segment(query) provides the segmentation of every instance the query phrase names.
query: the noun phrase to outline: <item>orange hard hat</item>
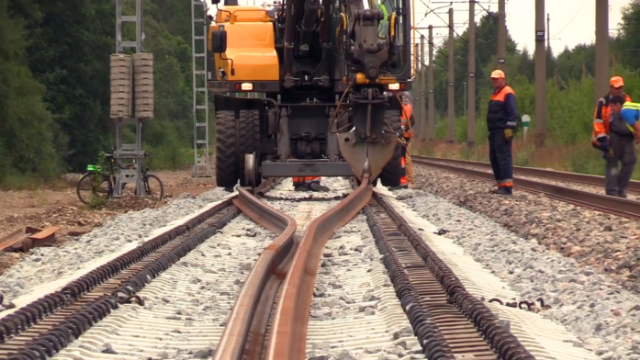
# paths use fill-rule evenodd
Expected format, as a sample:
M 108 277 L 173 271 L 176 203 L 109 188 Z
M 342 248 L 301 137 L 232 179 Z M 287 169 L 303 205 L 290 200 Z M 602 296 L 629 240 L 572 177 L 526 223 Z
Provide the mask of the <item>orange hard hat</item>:
M 624 86 L 624 82 L 622 77 L 618 76 L 613 76 L 610 80 L 610 85 L 616 88 L 618 88 Z
M 494 70 L 491 74 L 491 78 L 494 79 L 502 78 L 503 80 L 505 77 L 505 75 L 503 71 L 501 70 Z

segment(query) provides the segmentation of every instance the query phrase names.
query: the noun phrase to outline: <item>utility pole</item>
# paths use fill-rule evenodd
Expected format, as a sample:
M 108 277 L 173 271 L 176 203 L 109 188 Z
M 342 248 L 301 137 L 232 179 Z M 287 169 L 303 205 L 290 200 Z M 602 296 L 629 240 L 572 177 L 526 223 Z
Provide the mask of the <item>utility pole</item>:
M 429 53 L 428 76 L 428 134 L 429 132 L 428 138 L 431 142 L 435 140 L 435 110 L 434 87 L 434 53 L 433 30 L 433 25 L 428 26 L 429 37 L 428 41 L 429 45 Z
M 547 51 L 550 51 L 550 15 L 551 14 L 547 13 L 547 22 L 546 26 L 547 38 Z
M 544 145 L 546 137 L 547 103 L 546 94 L 546 67 L 545 30 L 545 0 L 536 0 L 536 9 L 535 14 L 536 22 L 535 27 L 536 31 L 535 60 L 535 125 L 536 133 L 535 144 L 538 148 Z
M 475 0 L 469 0 L 469 27 L 468 31 L 469 37 L 468 69 L 468 95 L 467 114 L 468 118 L 467 141 L 468 148 L 473 148 L 475 145 L 476 136 L 475 132 L 476 124 L 476 97 L 475 60 L 476 56 L 475 41 L 476 43 L 475 34 Z
M 609 13 L 608 8 L 608 0 L 596 0 L 596 48 L 595 71 L 595 103 L 604 94 L 606 94 L 609 87 L 608 83 L 609 75 L 609 56 L 608 17 Z
M 424 110 L 419 106 L 421 97 L 423 82 L 421 68 L 422 67 L 420 55 L 420 44 L 416 43 L 414 47 L 415 69 L 414 67 L 415 79 L 414 78 L 415 85 L 415 89 L 413 92 L 414 102 L 413 100 L 414 105 L 413 110 L 416 121 L 414 130 L 414 136 L 419 137 L 421 133 L 422 129 L 421 119 L 422 119 Z
M 504 70 L 506 59 L 506 9 L 505 0 L 499 0 L 498 23 L 498 47 L 497 51 L 498 57 L 498 69 Z
M 454 40 L 454 27 L 453 8 L 449 8 L 449 40 L 448 45 L 449 49 L 448 66 L 448 116 L 449 120 L 448 127 L 448 139 L 452 144 L 455 140 L 454 126 L 455 126 L 454 90 L 454 49 L 455 45 Z
M 426 70 L 424 67 L 425 40 L 425 36 L 421 34 L 420 45 L 420 58 L 421 62 L 420 71 L 420 78 L 421 80 L 419 90 L 420 88 L 420 99 L 419 103 L 420 111 L 421 116 L 419 120 L 420 122 L 421 140 L 425 140 L 425 129 L 427 129 L 426 112 L 427 111 L 426 106 L 425 95 L 426 97 L 425 84 Z

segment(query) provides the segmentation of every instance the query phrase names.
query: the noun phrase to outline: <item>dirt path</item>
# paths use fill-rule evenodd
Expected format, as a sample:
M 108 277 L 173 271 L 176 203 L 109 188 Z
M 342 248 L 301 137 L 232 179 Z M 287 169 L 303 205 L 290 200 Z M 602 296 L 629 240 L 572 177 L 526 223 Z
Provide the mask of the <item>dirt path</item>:
M 134 197 L 127 197 L 112 201 L 101 209 L 91 209 L 81 203 L 77 197 L 75 187 L 59 191 L 46 190 L 26 191 L 0 191 L 0 237 L 17 229 L 27 226 L 42 228 L 53 226 L 61 227 L 56 236 L 56 245 L 74 238 L 66 234 L 70 231 L 76 231 L 85 232 L 101 225 L 103 221 L 111 217 L 130 211 L 136 211 L 150 206 L 161 207 L 174 197 L 182 193 L 189 193 L 196 196 L 215 187 L 215 178 L 192 179 L 190 169 L 180 171 L 164 171 L 154 172 L 164 183 L 165 198 L 160 204 L 153 204 Z M 21 253 L 0 253 L 0 274 L 20 258 Z

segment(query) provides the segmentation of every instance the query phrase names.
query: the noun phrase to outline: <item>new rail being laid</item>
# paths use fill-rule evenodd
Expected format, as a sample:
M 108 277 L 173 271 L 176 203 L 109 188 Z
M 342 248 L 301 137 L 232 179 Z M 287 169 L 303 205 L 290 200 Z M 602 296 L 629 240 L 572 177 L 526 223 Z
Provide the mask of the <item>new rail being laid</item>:
M 542 193 L 558 200 L 580 206 L 628 218 L 640 219 L 640 202 L 633 200 L 594 193 L 540 181 L 531 180 L 514 176 L 514 182 L 515 188 L 537 193 Z M 489 181 L 495 181 L 493 174 L 486 171 L 473 169 L 468 166 L 487 166 L 482 163 L 470 162 L 462 160 L 454 160 L 439 158 L 430 158 L 418 156 L 412 156 L 412 160 L 417 164 L 430 166 L 463 174 Z M 546 177 L 567 181 L 583 182 L 592 181 L 591 185 L 596 181 L 592 175 L 574 174 L 538 169 L 526 168 L 529 176 Z M 522 172 L 522 168 L 514 167 L 514 171 Z M 581 181 L 571 179 L 582 179 Z M 540 174 L 550 174 L 545 176 Z
M 61 290 L 16 311 L 0 320 L 0 358 L 15 359 L 42 359 L 52 356 L 99 322 L 122 304 L 143 301 L 145 286 L 218 231 L 236 216 L 242 213 L 261 226 L 276 233 L 278 237 L 265 248 L 257 259 L 240 290 L 214 354 L 214 359 L 265 359 L 300 360 L 305 358 L 310 313 L 315 285 L 325 246 L 336 230 L 347 224 L 363 210 L 395 292 L 424 354 L 430 359 L 454 360 L 462 355 L 476 359 L 530 360 L 535 359 L 592 358 L 572 356 L 571 349 L 562 348 L 560 355 L 548 356 L 536 341 L 520 340 L 479 297 L 471 294 L 452 270 L 411 226 L 386 198 L 375 193 L 365 177 L 364 182 L 336 206 L 311 222 L 300 239 L 295 237 L 297 224 L 294 219 L 273 209 L 243 189 L 238 189 L 238 194 L 204 213 L 198 219 L 161 236 L 164 242 L 153 246 L 144 244 L 147 253 L 137 252 L 128 253 L 97 269 Z M 367 331 L 365 321 L 361 331 Z
M 13 360 L 26 359 L 42 359 L 53 356 L 122 304 L 134 302 L 142 305 L 145 301 L 136 295 L 147 284 L 207 239 L 213 235 L 243 211 L 247 211 L 247 216 L 259 222 L 264 223 L 267 228 L 284 231 L 282 225 L 287 219 L 256 199 L 247 191 L 241 188 L 235 196 L 222 202 L 185 223 L 165 232 L 64 286 L 61 290 L 45 295 L 39 299 L 17 309 L 0 319 L 0 358 Z M 265 192 L 274 186 L 276 182 L 267 182 L 256 192 Z M 291 231 L 285 232 L 280 236 L 291 237 Z
M 528 360 L 534 358 L 486 306 L 483 302 L 468 293 L 453 273 L 424 243 L 395 210 L 378 196 L 374 198 L 372 187 L 365 178 L 362 184 L 337 206 L 314 220 L 306 230 L 289 266 L 273 267 L 269 269 L 256 265 L 249 278 L 265 279 L 268 275 L 276 285 L 269 288 L 259 286 L 257 281 L 248 280 L 236 304 L 214 359 L 242 359 L 297 360 L 305 358 L 309 316 L 315 284 L 325 245 L 335 231 L 350 222 L 360 211 L 364 209 L 381 252 L 385 255 L 385 262 L 398 297 L 428 358 L 453 359 L 460 354 L 472 355 L 479 359 L 513 359 Z M 269 299 L 276 302 L 263 303 L 248 310 L 247 304 Z M 286 273 L 284 283 L 280 278 Z M 258 262 L 268 262 L 260 258 Z M 277 290 L 281 282 L 282 290 Z

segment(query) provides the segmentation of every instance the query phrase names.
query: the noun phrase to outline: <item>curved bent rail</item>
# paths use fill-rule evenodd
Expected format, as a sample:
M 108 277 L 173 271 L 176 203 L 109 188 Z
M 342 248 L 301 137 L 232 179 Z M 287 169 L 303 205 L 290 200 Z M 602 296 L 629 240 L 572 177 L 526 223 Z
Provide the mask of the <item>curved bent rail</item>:
M 290 259 L 295 252 L 296 247 L 294 236 L 297 226 L 295 220 L 287 215 L 279 212 L 258 199 L 242 188 L 238 188 L 238 197 L 233 199 L 234 205 L 253 221 L 276 233 L 280 233 L 279 237 L 269 245 L 257 260 L 240 293 L 218 346 L 214 359 L 221 360 L 242 359 L 245 351 L 245 345 L 249 337 L 252 344 L 263 344 L 269 312 L 263 310 L 266 303 L 269 310 L 274 301 L 279 285 L 285 278 Z M 262 345 L 247 347 L 251 354 L 246 354 L 249 359 L 258 358 Z
M 274 360 L 297 360 L 305 358 L 305 353 L 308 322 L 312 296 L 324 246 L 336 230 L 347 224 L 354 217 L 366 206 L 372 197 L 373 189 L 369 182 L 369 176 L 365 175 L 360 186 L 345 199 L 335 207 L 314 220 L 307 229 L 301 241 L 284 284 L 283 294 L 277 306 L 265 359 Z

